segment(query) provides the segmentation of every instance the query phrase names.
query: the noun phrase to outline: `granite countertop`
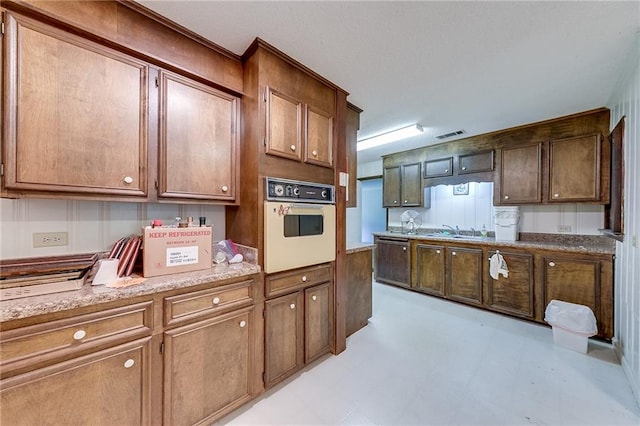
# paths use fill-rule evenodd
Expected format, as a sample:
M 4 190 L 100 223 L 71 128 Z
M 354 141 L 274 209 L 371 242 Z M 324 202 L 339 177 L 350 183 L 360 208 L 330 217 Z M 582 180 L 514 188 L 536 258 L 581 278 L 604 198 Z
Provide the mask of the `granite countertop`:
M 0 322 L 24 318 L 103 303 L 153 294 L 233 278 L 255 274 L 261 271 L 260 267 L 251 263 L 243 262 L 235 264 L 222 263 L 205 270 L 145 278 L 142 283 L 120 288 L 112 288 L 101 285 L 96 286 L 86 283 L 78 290 L 0 301 Z
M 346 254 L 356 253 L 357 252 L 362 251 L 371 250 L 375 248 L 375 244 L 371 243 L 353 242 L 347 242 L 346 245 Z
M 545 249 L 577 253 L 583 253 L 612 255 L 615 254 L 615 241 L 603 236 L 593 235 L 542 234 L 540 233 L 519 233 L 519 241 L 496 241 L 492 235 L 485 238 L 456 238 L 452 235 L 441 234 L 437 235 L 427 234 L 404 234 L 400 231 L 393 231 L 377 232 L 372 235 L 384 237 L 399 238 L 411 240 L 428 240 L 441 241 L 480 245 L 495 247 L 497 245 L 503 247 Z

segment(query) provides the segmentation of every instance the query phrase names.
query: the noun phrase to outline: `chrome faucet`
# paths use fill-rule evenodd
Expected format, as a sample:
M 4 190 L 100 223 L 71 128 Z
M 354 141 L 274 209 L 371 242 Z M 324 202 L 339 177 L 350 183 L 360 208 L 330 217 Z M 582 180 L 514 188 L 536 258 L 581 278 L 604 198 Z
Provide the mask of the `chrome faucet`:
M 459 227 L 456 225 L 455 229 L 452 227 L 448 225 L 443 224 L 442 226 L 446 228 L 448 228 L 452 231 L 457 235 L 459 235 Z

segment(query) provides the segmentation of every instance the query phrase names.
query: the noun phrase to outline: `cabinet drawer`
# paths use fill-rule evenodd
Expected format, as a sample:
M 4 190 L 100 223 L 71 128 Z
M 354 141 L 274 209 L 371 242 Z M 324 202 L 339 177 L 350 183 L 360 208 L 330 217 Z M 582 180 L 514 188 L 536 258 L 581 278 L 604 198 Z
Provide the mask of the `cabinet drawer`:
M 150 335 L 153 327 L 152 301 L 102 311 L 20 328 L 3 332 L 0 339 L 1 364 L 4 375 L 9 372 L 27 367 L 31 368 L 64 357 L 107 345 L 111 345 Z
M 251 280 L 244 281 L 225 286 L 164 298 L 164 321 L 165 325 L 170 325 L 191 319 L 197 318 L 216 313 L 220 313 L 244 306 L 251 305 L 253 302 L 251 291 L 251 285 L 255 282 Z
M 265 296 L 269 297 L 302 288 L 332 280 L 333 276 L 332 267 L 331 263 L 309 268 L 305 268 L 287 272 L 275 274 L 265 277 Z

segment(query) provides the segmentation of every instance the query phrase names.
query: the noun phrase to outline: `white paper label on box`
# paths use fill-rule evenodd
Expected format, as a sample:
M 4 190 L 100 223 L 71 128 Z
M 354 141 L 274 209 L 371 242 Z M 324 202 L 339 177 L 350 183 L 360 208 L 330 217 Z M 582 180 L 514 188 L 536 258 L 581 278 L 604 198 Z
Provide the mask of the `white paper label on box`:
M 166 266 L 169 267 L 186 265 L 198 263 L 198 246 L 188 246 L 190 247 L 185 247 L 167 248 L 166 253 Z

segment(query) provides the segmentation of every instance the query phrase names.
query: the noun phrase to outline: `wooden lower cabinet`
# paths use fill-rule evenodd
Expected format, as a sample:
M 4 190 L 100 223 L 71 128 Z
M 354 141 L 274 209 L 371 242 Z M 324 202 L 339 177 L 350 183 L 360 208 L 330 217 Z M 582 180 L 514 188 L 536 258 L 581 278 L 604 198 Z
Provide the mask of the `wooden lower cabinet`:
M 139 425 L 150 424 L 150 354 L 148 337 L 59 363 L 0 381 L 1 408 L 0 413 L 0 425 L 87 425 L 91 424 L 112 425 Z
M 376 238 L 376 265 L 375 269 L 376 281 L 406 287 L 410 287 L 410 260 L 409 241 L 405 239 Z
M 447 247 L 447 296 L 451 299 L 471 304 L 478 305 L 482 304 L 482 249 L 458 247 Z
M 309 363 L 332 350 L 333 335 L 332 308 L 332 282 L 326 282 L 286 295 L 265 301 L 265 387 L 270 387 L 299 370 L 304 364 Z
M 423 292 L 443 297 L 445 296 L 445 247 L 441 245 L 436 245 L 419 243 L 414 245 L 415 249 L 415 266 L 413 269 L 415 275 L 412 280 L 412 287 Z
M 614 331 L 613 304 L 613 254 L 577 253 L 539 248 L 523 248 L 493 244 L 467 242 L 453 245 L 441 240 L 411 240 L 411 289 L 425 293 L 544 324 L 544 311 L 549 302 L 554 299 L 589 306 L 596 316 L 598 329 L 598 337 L 611 340 Z M 508 278 L 500 274 L 496 280 L 490 276 L 490 259 L 497 251 L 502 255 L 508 266 Z
M 588 306 L 596 316 L 599 336 L 609 338 L 613 336 L 613 327 L 612 262 L 607 260 L 590 258 L 585 256 L 571 256 L 556 254 L 544 254 L 541 259 L 541 265 L 544 296 L 544 306 L 554 299 Z
M 533 320 L 535 314 L 534 307 L 534 258 L 532 254 L 500 250 L 499 252 L 503 257 L 508 266 L 508 277 L 499 274 L 496 280 L 489 275 L 489 260 L 497 251 L 491 250 L 488 254 L 485 270 L 485 280 L 487 284 L 485 290 L 485 297 L 486 305 L 493 310 Z
M 251 341 L 253 322 L 253 306 L 241 310 L 184 326 L 165 332 L 164 347 L 164 425 L 190 425 L 210 421 L 239 406 L 251 398 L 249 390 L 250 386 Z
M 347 337 L 364 327 L 368 324 L 368 320 L 372 315 L 372 250 L 363 250 L 347 254 L 346 311 L 346 335 Z

